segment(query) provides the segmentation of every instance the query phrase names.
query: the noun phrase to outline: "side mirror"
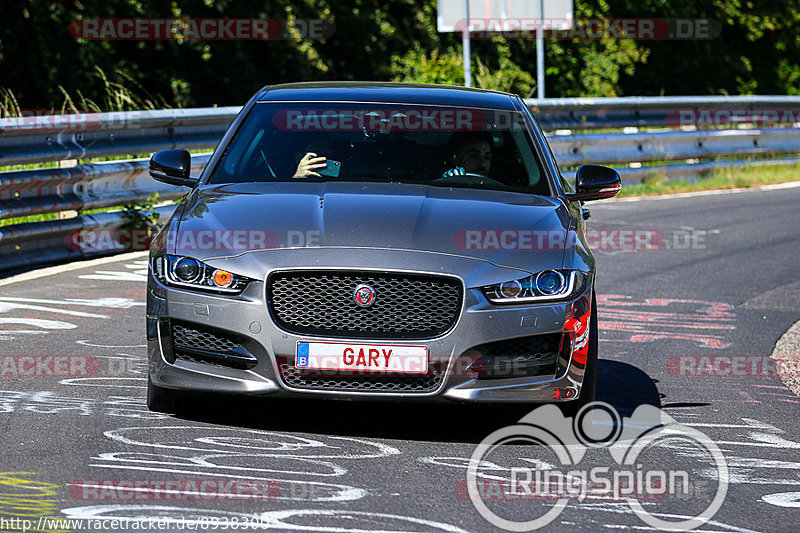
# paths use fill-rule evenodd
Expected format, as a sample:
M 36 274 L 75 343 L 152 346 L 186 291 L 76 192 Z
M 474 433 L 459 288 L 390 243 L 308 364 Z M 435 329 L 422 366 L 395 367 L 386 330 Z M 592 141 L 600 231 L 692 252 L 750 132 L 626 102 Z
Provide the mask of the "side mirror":
M 617 171 L 607 167 L 596 165 L 583 165 L 578 168 L 576 176 L 576 193 L 565 194 L 568 202 L 598 200 L 612 197 L 618 194 L 621 189 L 621 179 Z
M 180 149 L 170 149 L 157 152 L 151 157 L 149 164 L 149 173 L 156 180 L 173 185 L 193 187 L 197 184 L 197 179 L 190 177 L 191 161 L 190 153 L 186 150 Z

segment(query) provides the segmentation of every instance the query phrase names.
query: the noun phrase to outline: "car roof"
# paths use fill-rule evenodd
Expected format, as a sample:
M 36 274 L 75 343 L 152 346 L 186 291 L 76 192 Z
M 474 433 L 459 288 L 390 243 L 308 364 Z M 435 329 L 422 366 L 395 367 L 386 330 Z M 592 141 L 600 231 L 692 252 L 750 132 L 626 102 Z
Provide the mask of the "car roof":
M 255 97 L 256 101 L 262 102 L 279 101 L 312 102 L 360 102 L 383 103 L 420 104 L 447 106 L 476 107 L 512 111 L 516 110 L 513 101 L 515 97 L 509 93 L 464 87 L 427 84 L 417 84 L 382 82 L 308 82 L 266 86 Z

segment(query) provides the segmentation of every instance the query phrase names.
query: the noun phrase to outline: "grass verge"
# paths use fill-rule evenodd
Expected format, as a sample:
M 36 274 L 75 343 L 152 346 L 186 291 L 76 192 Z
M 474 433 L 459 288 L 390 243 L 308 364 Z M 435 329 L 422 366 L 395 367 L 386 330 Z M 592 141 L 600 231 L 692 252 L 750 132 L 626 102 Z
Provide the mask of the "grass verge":
M 800 180 L 800 163 L 792 165 L 759 166 L 739 168 L 723 168 L 715 170 L 711 175 L 694 181 L 682 180 L 670 180 L 655 178 L 639 184 L 625 185 L 618 197 L 649 196 L 676 193 L 723 189 L 748 188 L 768 184 L 781 183 Z

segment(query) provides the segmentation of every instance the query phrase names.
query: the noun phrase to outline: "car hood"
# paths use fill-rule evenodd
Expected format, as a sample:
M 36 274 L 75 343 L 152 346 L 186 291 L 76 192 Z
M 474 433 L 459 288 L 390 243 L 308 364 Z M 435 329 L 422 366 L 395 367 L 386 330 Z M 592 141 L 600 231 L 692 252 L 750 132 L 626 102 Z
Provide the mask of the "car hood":
M 569 219 L 565 207 L 555 198 L 508 192 L 394 183 L 297 182 L 231 184 L 200 187 L 186 199 L 170 251 L 206 260 L 259 253 L 264 250 L 289 249 L 371 249 L 420 252 L 485 261 L 497 265 L 530 271 L 562 267 Z

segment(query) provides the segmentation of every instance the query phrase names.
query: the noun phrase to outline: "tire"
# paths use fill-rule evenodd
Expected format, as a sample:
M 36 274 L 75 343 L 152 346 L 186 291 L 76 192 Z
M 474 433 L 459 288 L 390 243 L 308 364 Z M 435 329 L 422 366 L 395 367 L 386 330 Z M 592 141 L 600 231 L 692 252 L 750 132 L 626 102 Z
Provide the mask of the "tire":
M 178 412 L 179 408 L 179 393 L 173 390 L 164 388 L 153 384 L 150 378 L 148 378 L 147 395 L 147 406 L 150 411 L 173 414 Z
M 598 370 L 598 331 L 596 299 L 593 292 L 589 331 L 588 350 L 583 382 L 578 399 L 568 402 L 563 402 L 559 404 L 565 416 L 575 416 L 580 409 L 584 406 L 595 401 L 596 397 Z

